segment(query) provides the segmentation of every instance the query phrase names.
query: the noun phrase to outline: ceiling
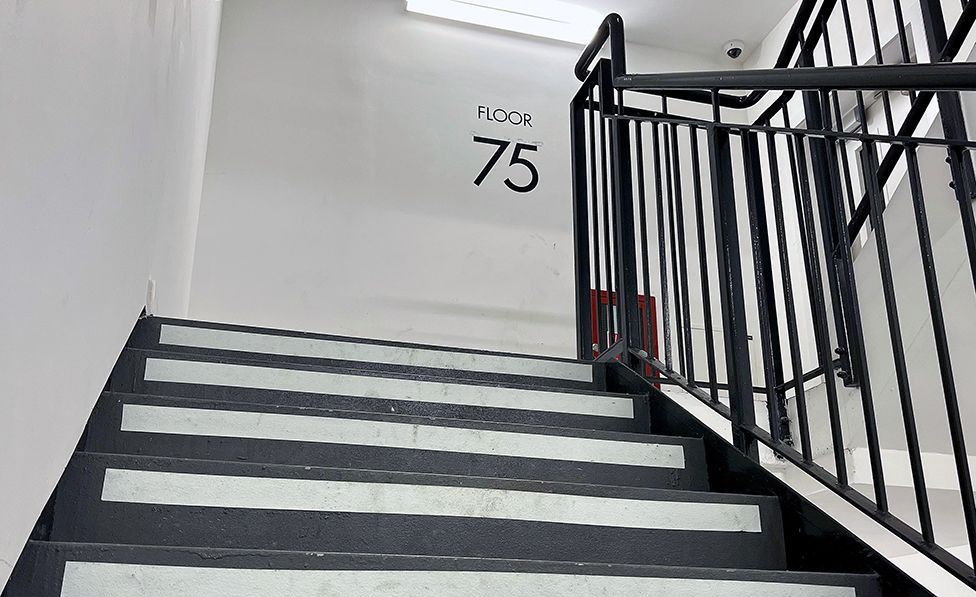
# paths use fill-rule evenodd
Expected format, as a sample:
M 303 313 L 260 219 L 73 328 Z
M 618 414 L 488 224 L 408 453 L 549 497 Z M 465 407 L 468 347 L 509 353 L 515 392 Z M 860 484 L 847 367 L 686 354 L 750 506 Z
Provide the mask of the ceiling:
M 743 61 L 790 9 L 796 4 L 796 0 L 569 0 L 573 3 L 605 13 L 616 12 L 623 17 L 628 41 L 642 44 L 681 50 L 717 59 L 724 57 L 723 45 L 730 40 L 736 39 L 745 42 L 745 53 L 739 61 Z

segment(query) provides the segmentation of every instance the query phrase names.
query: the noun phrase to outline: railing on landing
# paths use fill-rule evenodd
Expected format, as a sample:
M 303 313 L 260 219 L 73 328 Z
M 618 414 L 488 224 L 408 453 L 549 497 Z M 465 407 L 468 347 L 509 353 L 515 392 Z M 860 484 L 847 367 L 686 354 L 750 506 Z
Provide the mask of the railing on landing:
M 922 413 L 928 426 L 936 403 L 949 437 L 969 546 L 976 553 L 976 507 L 947 319 L 973 316 L 945 311 L 930 217 L 946 192 L 954 202 L 972 289 L 976 288 L 976 184 L 960 92 L 976 91 L 976 64 L 954 62 L 976 20 L 976 2 L 948 3 L 920 0 L 919 15 L 907 20 L 899 0 L 890 0 L 891 42 L 886 44 L 874 0 L 803 0 L 773 69 L 694 73 L 627 74 L 622 18 L 609 15 L 575 67 L 582 84 L 571 105 L 578 352 L 582 359 L 617 360 L 659 383 L 679 385 L 730 421 L 736 447 L 757 460 L 759 443 L 809 474 L 974 588 L 974 567 L 951 555 L 936 535 L 921 448 L 939 432 L 918 423 Z M 940 389 L 913 387 L 909 373 L 919 366 L 906 350 L 904 311 L 899 313 L 899 293 L 910 286 L 918 289 L 929 324 Z M 895 412 L 911 472 L 915 512 L 893 512 L 887 491 L 879 410 L 885 419 Z M 870 463 L 869 491 L 855 490 L 848 450 L 855 440 L 864 442 Z M 933 137 L 917 132 L 922 122 L 936 118 L 943 134 Z M 891 370 L 893 403 L 882 403 L 882 375 Z M 846 57 L 831 46 L 831 34 L 846 36 Z M 766 402 L 769 423 L 756 421 L 756 399 Z M 860 30 L 874 57 L 858 56 Z M 658 313 L 650 316 L 640 308 L 654 295 Z M 875 304 L 865 304 L 863 294 L 880 285 Z M 856 420 L 844 409 L 849 399 L 860 411 Z M 594 308 L 593 297 L 608 296 L 605 309 Z M 607 43 L 611 58 L 596 59 Z M 890 225 L 905 237 L 888 238 Z M 951 31 L 943 11 L 953 10 Z M 859 8 L 867 26 L 856 25 Z M 924 38 L 926 48 L 911 47 Z

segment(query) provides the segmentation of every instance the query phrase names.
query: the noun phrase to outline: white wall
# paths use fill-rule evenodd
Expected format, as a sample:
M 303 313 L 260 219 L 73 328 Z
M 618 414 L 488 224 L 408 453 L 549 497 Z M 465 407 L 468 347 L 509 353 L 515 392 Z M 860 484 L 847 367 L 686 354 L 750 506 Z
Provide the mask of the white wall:
M 160 313 L 185 314 L 206 143 L 220 9 L 219 0 L 37 0 L 0 2 L 0 275 L 3 281 L 0 296 L 0 425 L 0 479 L 5 480 L 0 505 L 0 582 L 2 586 L 79 437 L 89 413 L 145 301 L 148 278 L 157 280 Z
M 190 306 L 192 317 L 346 334 L 536 353 L 571 355 L 575 352 L 568 104 L 578 85 L 571 71 L 582 47 L 407 15 L 400 0 L 235 0 L 224 8 L 211 133 Z M 511 148 L 480 188 L 472 184 L 493 149 L 472 143 L 472 133 L 541 144 L 530 156 L 539 169 L 542 181 L 535 191 L 520 196 L 501 183 L 509 173 L 522 184 L 525 171 L 507 167 Z M 698 58 L 666 50 L 633 47 L 630 68 L 649 71 L 718 68 Z M 533 128 L 487 123 L 478 119 L 479 104 L 531 112 Z

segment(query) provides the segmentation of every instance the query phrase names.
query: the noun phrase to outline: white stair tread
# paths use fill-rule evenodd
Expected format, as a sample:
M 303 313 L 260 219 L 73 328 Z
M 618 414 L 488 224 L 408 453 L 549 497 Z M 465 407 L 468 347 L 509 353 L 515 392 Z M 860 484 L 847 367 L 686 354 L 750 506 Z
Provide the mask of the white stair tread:
M 126 432 L 343 444 L 505 456 L 606 464 L 681 469 L 685 467 L 684 449 L 681 445 L 639 442 L 417 424 L 350 418 L 133 404 L 123 404 L 120 431 Z
M 280 570 L 170 566 L 67 561 L 65 567 L 61 597 L 240 597 L 267 597 L 271 595 L 318 597 L 413 597 L 440 595 L 547 597 L 578 595 L 612 597 L 634 595 L 645 597 L 831 597 L 855 597 L 856 591 L 852 587 L 761 581 L 657 577 L 599 576 L 542 573 L 469 571 L 354 570 Z
M 229 330 L 204 327 L 161 324 L 159 343 L 165 345 L 302 357 L 356 361 L 396 365 L 458 370 L 559 379 L 589 383 L 593 381 L 593 368 L 589 364 L 540 358 L 531 358 L 492 354 L 461 352 L 437 349 L 360 342 Z
M 409 401 L 438 403 L 632 419 L 634 415 L 634 404 L 631 398 L 624 396 L 595 395 L 579 393 L 439 382 L 270 367 L 172 359 L 147 358 L 144 379 L 151 382 L 183 383 L 337 395 Z
M 113 468 L 106 468 L 101 493 L 102 502 L 265 510 L 343 512 L 496 519 L 641 529 L 750 533 L 762 533 L 761 509 L 758 504 L 709 501 L 679 501 L 672 499 L 636 499 L 491 488 L 334 480 L 222 475 Z

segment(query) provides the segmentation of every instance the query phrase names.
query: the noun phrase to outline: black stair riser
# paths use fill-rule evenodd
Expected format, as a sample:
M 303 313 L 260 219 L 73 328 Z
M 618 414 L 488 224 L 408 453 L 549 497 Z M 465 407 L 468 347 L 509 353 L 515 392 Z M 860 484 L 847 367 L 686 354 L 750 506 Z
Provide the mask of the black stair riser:
M 505 457 L 338 444 L 316 444 L 280 441 L 192 437 L 176 435 L 148 437 L 144 434 L 126 434 L 135 437 L 121 437 L 118 442 L 88 442 L 86 450 L 152 456 L 169 456 L 185 458 L 206 458 L 246 462 L 337 467 L 531 480 L 705 491 L 707 487 L 683 470 L 571 462 L 513 457 Z
M 473 557 L 668 565 L 776 569 L 786 567 L 762 535 L 628 529 L 501 520 L 378 514 L 324 513 L 132 504 L 104 504 L 69 529 L 55 526 L 54 540 L 131 544 L 144 544 L 227 548 Z

